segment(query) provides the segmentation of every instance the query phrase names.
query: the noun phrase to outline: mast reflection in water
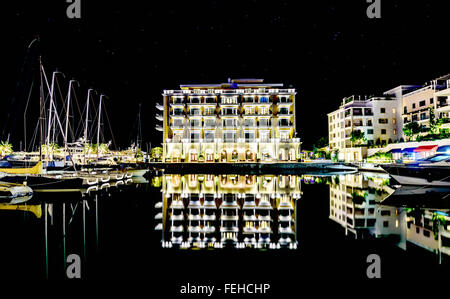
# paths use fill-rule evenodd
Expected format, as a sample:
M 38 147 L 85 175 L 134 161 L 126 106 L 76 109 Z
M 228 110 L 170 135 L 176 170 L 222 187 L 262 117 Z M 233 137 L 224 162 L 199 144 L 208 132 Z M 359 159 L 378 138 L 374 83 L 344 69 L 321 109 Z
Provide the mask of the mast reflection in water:
M 185 175 L 170 174 L 162 176 L 162 200 L 158 205 L 162 211 L 155 216 L 162 221 L 155 227 L 162 232 L 162 247 L 199 248 L 221 248 L 228 246 L 239 248 L 286 248 L 293 249 L 297 248 L 296 213 L 297 201 L 301 196 L 301 181 L 298 175 L 231 175 L 191 174 Z

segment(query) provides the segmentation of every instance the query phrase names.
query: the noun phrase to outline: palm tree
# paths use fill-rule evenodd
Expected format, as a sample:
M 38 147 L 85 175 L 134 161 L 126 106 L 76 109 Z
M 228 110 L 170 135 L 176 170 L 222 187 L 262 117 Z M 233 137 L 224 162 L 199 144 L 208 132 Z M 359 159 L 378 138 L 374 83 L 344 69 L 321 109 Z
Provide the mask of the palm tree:
M 1 141 L 0 144 L 0 156 L 5 156 L 10 154 L 13 153 L 13 149 L 12 144 L 7 141 Z
M 353 143 L 360 144 L 362 142 L 366 141 L 365 135 L 364 132 L 363 132 L 359 130 L 355 130 L 351 132 L 350 141 Z
M 55 154 L 59 154 L 61 153 L 61 149 L 58 144 L 54 143 L 49 143 L 48 145 L 46 144 L 42 144 L 41 147 L 42 154 L 46 156 L 52 156 Z

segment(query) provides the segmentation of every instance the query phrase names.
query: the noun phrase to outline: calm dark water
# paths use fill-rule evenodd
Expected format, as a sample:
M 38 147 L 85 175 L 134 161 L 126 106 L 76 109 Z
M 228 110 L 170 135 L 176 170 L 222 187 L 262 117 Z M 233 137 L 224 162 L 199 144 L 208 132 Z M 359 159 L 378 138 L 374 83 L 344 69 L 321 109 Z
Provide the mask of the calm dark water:
M 65 263 L 67 255 L 76 254 L 81 257 L 81 275 L 83 279 L 149 279 L 155 286 L 162 283 L 174 289 L 180 284 L 196 281 L 221 282 L 273 282 L 278 289 L 286 288 L 283 282 L 304 279 L 366 279 L 367 255 L 375 253 L 381 257 L 382 279 L 450 279 L 448 260 L 446 213 L 450 210 L 445 201 L 447 190 L 432 190 L 425 195 L 406 196 L 414 200 L 413 205 L 405 206 L 397 191 L 388 186 L 389 180 L 378 175 L 357 174 L 343 176 L 325 177 L 301 176 L 241 176 L 169 175 L 151 178 L 149 184 L 131 184 L 88 194 L 40 193 L 21 205 L 2 204 L 0 208 L 1 243 L 0 250 L 0 277 L 4 279 L 66 279 Z M 216 231 L 207 233 L 198 233 L 194 227 L 204 228 L 206 223 Z M 425 200 L 432 197 L 440 199 L 436 207 Z M 214 204 L 210 211 L 203 210 L 206 201 Z M 215 221 L 196 217 L 206 215 L 215 215 Z M 174 201 L 181 205 L 178 212 L 171 208 Z M 221 223 L 225 216 L 239 216 Z M 268 209 L 262 209 L 264 199 L 269 203 Z M 189 248 L 178 248 L 189 241 Z M 235 248 L 236 241 L 243 248 Z M 214 248 L 219 242 L 223 248 Z M 291 209 L 280 208 L 283 204 Z

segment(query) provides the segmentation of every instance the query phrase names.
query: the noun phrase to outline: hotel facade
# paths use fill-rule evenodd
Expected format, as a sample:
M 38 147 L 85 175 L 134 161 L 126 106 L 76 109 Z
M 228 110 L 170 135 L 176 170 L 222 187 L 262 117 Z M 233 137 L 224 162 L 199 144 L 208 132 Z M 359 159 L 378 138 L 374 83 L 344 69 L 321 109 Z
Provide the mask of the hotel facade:
M 296 90 L 291 88 L 283 88 L 283 84 L 265 84 L 262 79 L 229 79 L 227 83 L 217 84 L 201 84 L 181 85 L 179 90 L 163 90 L 163 105 L 158 104 L 156 108 L 162 112 L 155 117 L 163 123 L 156 128 L 163 132 L 163 162 L 273 162 L 277 161 L 294 162 L 298 161 L 300 149 L 300 139 L 296 137 L 295 102 Z

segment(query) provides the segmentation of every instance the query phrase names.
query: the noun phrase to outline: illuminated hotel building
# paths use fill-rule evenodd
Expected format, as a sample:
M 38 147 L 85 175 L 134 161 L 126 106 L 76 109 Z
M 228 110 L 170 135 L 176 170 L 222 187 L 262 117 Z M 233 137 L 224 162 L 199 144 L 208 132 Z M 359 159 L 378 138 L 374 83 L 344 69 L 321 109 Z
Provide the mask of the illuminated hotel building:
M 178 246 L 182 248 L 222 248 L 228 246 L 239 248 L 286 248 L 293 249 L 297 248 L 296 211 L 297 201 L 301 196 L 301 178 L 296 175 L 208 175 L 194 174 L 183 175 L 175 174 L 165 174 L 162 178 L 162 201 L 156 206 L 161 211 L 156 218 L 161 220 L 156 229 L 162 231 L 162 247 Z
M 295 125 L 295 89 L 289 88 L 283 88 L 283 84 L 265 84 L 262 79 L 238 79 L 220 84 L 201 84 L 181 85 L 179 90 L 163 90 L 163 104 L 155 106 L 162 112 L 156 118 L 162 122 L 162 126 L 156 128 L 163 132 L 163 162 L 255 162 L 286 161 L 295 162 L 299 160 L 300 144 L 300 139 L 296 138 Z

